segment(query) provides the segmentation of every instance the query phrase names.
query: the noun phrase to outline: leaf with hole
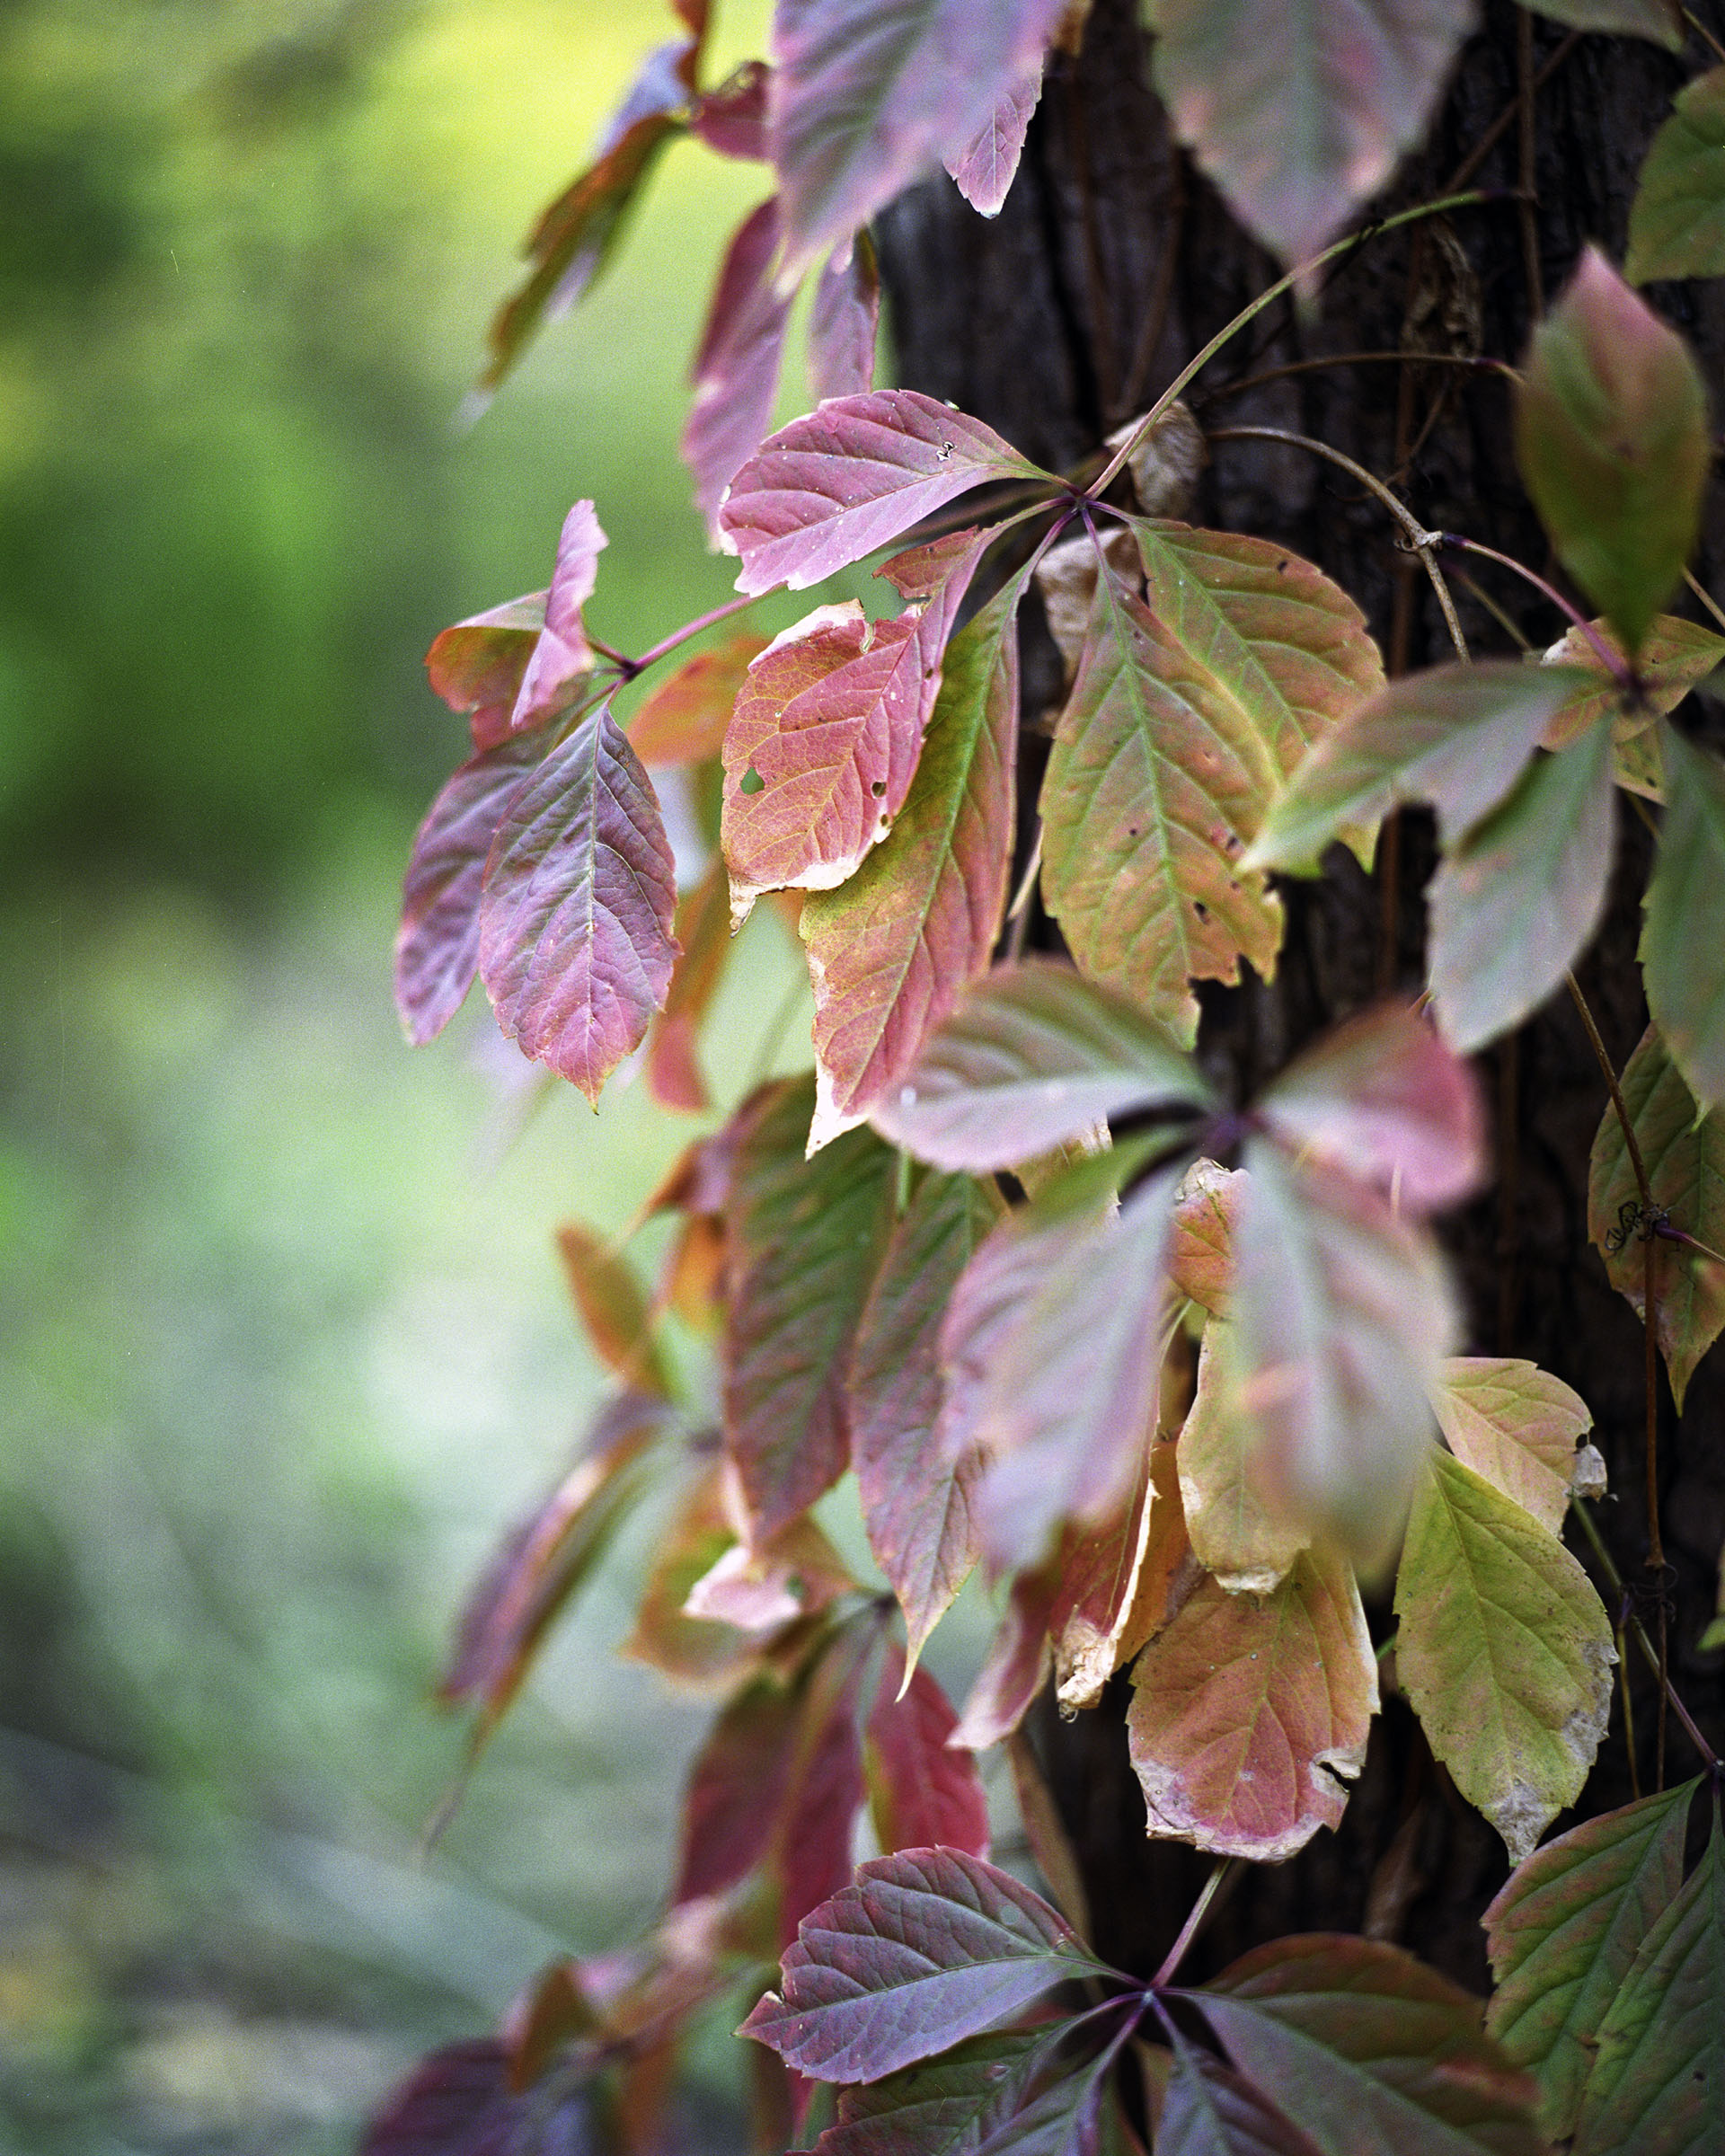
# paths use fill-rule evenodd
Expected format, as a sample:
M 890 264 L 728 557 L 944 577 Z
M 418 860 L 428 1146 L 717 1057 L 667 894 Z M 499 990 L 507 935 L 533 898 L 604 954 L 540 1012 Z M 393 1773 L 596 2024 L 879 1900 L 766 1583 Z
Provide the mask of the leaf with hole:
M 1699 1103 L 1710 1109 L 1725 1103 L 1725 968 L 1715 937 L 1700 928 L 1717 920 L 1725 903 L 1725 765 L 1664 722 L 1659 729 L 1668 796 L 1654 873 L 1648 888 L 1641 952 L 1649 1010 Z

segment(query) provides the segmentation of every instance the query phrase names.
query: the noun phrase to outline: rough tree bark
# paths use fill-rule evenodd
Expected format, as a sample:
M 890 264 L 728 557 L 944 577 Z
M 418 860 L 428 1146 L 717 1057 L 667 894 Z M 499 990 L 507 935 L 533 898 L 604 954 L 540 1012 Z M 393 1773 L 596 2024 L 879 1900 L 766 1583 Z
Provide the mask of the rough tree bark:
M 1394 483 L 1426 526 L 1460 530 L 1558 576 L 1514 472 L 1508 387 L 1501 376 L 1438 363 L 1347 361 L 1240 385 L 1291 362 L 1364 352 L 1520 355 L 1541 299 L 1557 291 L 1588 238 L 1621 260 L 1634 175 L 1685 67 L 1648 43 L 1566 33 L 1491 0 L 1432 130 L 1377 206 L 1387 210 L 1473 184 L 1497 191 L 1488 204 L 1360 245 L 1331 270 L 1309 319 L 1278 304 L 1202 376 L 1191 401 L 1206 427 L 1273 426 L 1322 437 Z M 998 221 L 983 225 L 943 179 L 910 191 L 881 220 L 880 238 L 899 381 L 960 403 L 1054 469 L 1074 464 L 1166 384 L 1182 360 L 1278 273 L 1175 147 L 1151 90 L 1137 0 L 1096 0 L 1079 57 L 1054 62 L 1017 183 Z M 1575 1385 L 1592 1409 L 1615 1496 L 1600 1520 L 1626 1580 L 1645 1581 L 1641 1328 L 1585 1241 L 1586 1171 L 1606 1089 L 1566 996 L 1480 1062 L 1496 1111 L 1497 1188 L 1451 1227 L 1471 1303 L 1471 1350 L 1527 1355 Z M 1188 1964 L 1199 1975 L 1261 1939 L 1300 1929 L 1359 1929 L 1410 1945 L 1477 1990 L 1487 1974 L 1477 1917 L 1508 1869 L 1497 1835 L 1455 1795 L 1402 1701 L 1389 1698 L 1344 1825 L 1289 1865 L 1244 1876 Z M 1391 988 L 1418 988 L 1429 832 L 1410 817 L 1371 878 L 1340 855 L 1326 884 L 1287 887 L 1288 937 L 1276 981 L 1204 994 L 1203 1054 L 1243 1089 L 1278 1068 L 1306 1038 Z M 1427 584 L 1380 507 L 1334 468 L 1293 448 L 1218 442 L 1193 517 L 1280 539 L 1317 561 L 1362 605 L 1393 672 L 1447 657 L 1450 646 Z M 1118 1701 L 1066 1727 L 1043 1715 L 1038 1738 L 1091 1888 L 1101 1951 L 1130 1968 L 1154 1966 L 1209 1866 L 1188 1849 L 1146 1842 Z M 1715 1745 L 1725 1729 L 1720 1657 L 1695 1654 L 1725 1532 L 1725 1364 L 1718 1355 L 1696 1374 L 1680 1427 L 1662 1386 L 1659 1454 L 1663 1529 L 1681 1618 L 1671 1633 L 1673 1673 Z M 1580 976 L 1619 1067 L 1646 1024 L 1633 961 L 1647 834 L 1631 815 L 1606 923 Z M 1691 338 L 1719 404 L 1725 382 L 1725 296 L 1718 285 L 1655 287 L 1652 301 Z M 1537 647 L 1561 632 L 1544 602 L 1502 579 L 1490 595 Z M 1621 1721 L 1615 1719 L 1586 1800 L 1596 1807 L 1629 1797 Z M 1032 624 L 1026 656 L 1027 711 L 1058 702 L 1058 660 Z M 1657 1715 L 1651 1682 L 1632 1663 L 1643 1782 L 1650 1788 Z M 1715 488 L 1699 572 L 1716 591 L 1725 565 L 1725 504 Z M 1488 608 L 1458 586 L 1464 628 L 1478 651 L 1509 648 Z M 1031 735 L 1023 779 L 1031 802 L 1047 742 Z M 1536 83 L 1532 139 L 1522 136 L 1521 68 Z M 1685 1738 L 1671 1725 L 1671 1772 L 1691 1772 Z

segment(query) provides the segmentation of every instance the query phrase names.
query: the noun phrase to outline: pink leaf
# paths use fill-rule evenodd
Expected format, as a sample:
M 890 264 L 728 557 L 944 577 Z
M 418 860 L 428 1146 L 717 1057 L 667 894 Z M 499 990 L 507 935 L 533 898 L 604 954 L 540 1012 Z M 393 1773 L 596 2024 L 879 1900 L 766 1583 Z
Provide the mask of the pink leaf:
M 745 61 L 721 84 L 697 100 L 691 121 L 693 131 L 711 148 L 724 156 L 745 161 L 766 161 L 769 155 L 766 130 L 766 97 L 770 71 L 763 61 Z
M 529 1056 L 548 1064 L 595 1101 L 606 1076 L 643 1039 L 653 1012 L 664 1003 L 677 949 L 672 929 L 675 904 L 674 864 L 650 781 L 603 706 L 587 717 L 515 794 L 498 832 L 487 868 L 481 912 L 480 970 L 504 1032 Z
M 574 689 L 593 668 L 594 656 L 584 632 L 581 611 L 596 588 L 597 555 L 607 543 L 589 499 L 574 503 L 562 526 L 552 582 L 546 596 L 544 625 L 526 665 L 509 720 L 509 730 L 520 731 L 565 708 Z
M 1273 1082 L 1261 1098 L 1261 1113 L 1294 1147 L 1389 1192 L 1397 1206 L 1422 1214 L 1454 1203 L 1475 1189 L 1485 1168 L 1483 1114 L 1476 1082 L 1468 1068 L 1428 1024 L 1405 1009 L 1391 1007 L 1356 1019 L 1326 1037 Z
M 1001 98 L 1037 69 L 1066 9 L 1066 0 L 778 0 L 774 24 L 774 77 L 770 105 L 773 149 L 787 205 L 790 270 L 796 270 L 868 220 L 872 213 L 939 162 L 962 155 Z
M 510 717 L 527 664 L 544 626 L 546 591 L 515 599 L 445 629 L 433 642 L 424 661 L 431 687 L 452 709 L 468 717 L 474 749 L 479 752 L 495 746 L 509 736 Z
M 880 285 L 873 249 L 866 233 L 858 233 L 852 244 L 834 249 L 817 280 L 809 330 L 809 367 L 816 401 L 869 393 L 873 384 Z
M 461 765 L 438 795 L 415 839 L 404 882 L 402 917 L 395 945 L 394 977 L 397 1005 L 408 1037 L 414 1045 L 424 1045 L 438 1034 L 463 1002 L 476 971 L 479 958 L 481 892 L 486 859 L 509 802 L 545 752 L 543 735 L 511 737 Z
M 870 1791 L 876 1829 L 883 1851 L 939 1845 L 986 1859 L 989 1845 L 986 1804 L 971 1753 L 949 1745 L 958 1720 L 942 1691 L 924 1669 L 912 1671 L 903 1698 L 897 1696 L 907 1677 L 904 1657 L 894 1642 L 887 1643 L 878 1691 L 866 1727 Z
M 967 200 L 982 215 L 991 218 L 999 213 L 1017 171 L 1031 119 L 1041 94 L 1041 66 L 1008 89 L 961 154 L 946 161 L 948 172 Z
M 771 437 L 737 474 L 719 517 L 720 543 L 742 559 L 738 590 L 759 595 L 780 584 L 803 589 L 890 542 L 952 499 L 987 480 L 1045 477 L 985 424 L 917 392 L 888 390 L 835 399 Z
M 684 460 L 694 478 L 696 499 L 712 538 L 720 538 L 719 510 L 733 478 L 756 449 L 770 423 L 791 300 L 777 296 L 770 278 L 781 235 L 777 200 L 771 197 L 752 213 L 732 238 L 715 290 L 694 370 L 694 399 L 680 443 Z

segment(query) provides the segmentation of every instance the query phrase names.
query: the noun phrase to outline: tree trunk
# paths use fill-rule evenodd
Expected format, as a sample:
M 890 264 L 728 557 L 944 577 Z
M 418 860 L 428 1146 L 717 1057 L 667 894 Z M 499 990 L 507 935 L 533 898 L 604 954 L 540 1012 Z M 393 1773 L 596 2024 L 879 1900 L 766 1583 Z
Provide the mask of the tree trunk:
M 1392 482 L 1427 526 L 1462 531 L 1559 578 L 1514 470 L 1509 386 L 1501 376 L 1429 360 L 1344 361 L 1242 385 L 1288 363 L 1361 352 L 1520 357 L 1533 320 L 1591 238 L 1621 261 L 1632 185 L 1647 145 L 1688 70 L 1656 47 L 1631 40 L 1576 36 L 1491 0 L 1434 126 L 1379 204 L 1385 211 L 1477 184 L 1493 199 L 1361 244 L 1331 269 L 1309 317 L 1280 301 L 1217 358 L 1190 396 L 1206 429 L 1266 425 L 1320 437 Z M 999 219 L 984 225 L 943 179 L 910 191 L 880 219 L 880 241 L 899 380 L 971 411 L 1051 469 L 1073 466 L 1166 384 L 1183 360 L 1278 273 L 1177 149 L 1152 92 L 1136 0 L 1096 0 L 1080 57 L 1053 61 L 1019 178 Z M 1495 1188 L 1450 1227 L 1471 1308 L 1471 1352 L 1526 1355 L 1574 1385 L 1591 1408 L 1614 1496 L 1598 1517 L 1625 1580 L 1646 1584 L 1641 1330 L 1585 1240 L 1587 1161 L 1607 1092 L 1569 998 L 1558 997 L 1479 1065 L 1497 1112 Z M 1479 1914 L 1507 1873 L 1501 1844 L 1434 1764 L 1405 1702 L 1390 1697 L 1343 1825 L 1287 1867 L 1253 1869 L 1238 1882 L 1187 1966 L 1199 1975 L 1262 1939 L 1305 1929 L 1362 1930 L 1406 1943 L 1476 1990 L 1486 1983 Z M 1288 935 L 1275 982 L 1203 992 L 1202 1054 L 1243 1092 L 1260 1083 L 1309 1037 L 1390 989 L 1420 987 L 1429 826 L 1407 816 L 1369 878 L 1338 852 L 1324 883 L 1285 886 Z M 1332 466 L 1285 445 L 1216 441 L 1192 518 L 1283 541 L 1322 565 L 1364 608 L 1393 673 L 1445 658 L 1451 648 L 1429 585 L 1378 503 Z M 1190 1850 L 1147 1841 L 1117 1701 L 1068 1726 L 1043 1715 L 1038 1737 L 1091 1889 L 1101 1951 L 1130 1969 L 1154 1967 L 1209 1867 Z M 1697 1373 L 1679 1426 L 1662 1383 L 1659 1466 L 1676 1683 L 1715 1745 L 1725 1731 L 1717 1656 L 1697 1657 L 1725 1531 L 1725 1358 Z M 1620 1068 L 1647 1021 L 1633 957 L 1650 846 L 1641 821 L 1630 815 L 1605 928 L 1579 971 L 1608 1049 Z M 1718 285 L 1655 287 L 1653 303 L 1690 338 L 1714 393 L 1725 379 L 1725 294 Z M 1537 649 L 1561 632 L 1551 609 L 1510 579 L 1480 583 Z M 1058 702 L 1059 664 L 1038 623 L 1026 624 L 1026 715 Z M 1585 1801 L 1596 1810 L 1630 1796 L 1622 1719 L 1615 1718 Z M 1638 1659 L 1630 1666 L 1643 1787 L 1652 1787 L 1659 1719 L 1654 1688 Z M 1500 622 L 1458 580 L 1463 626 L 1476 653 L 1513 649 Z M 1725 512 L 1714 490 L 1698 573 L 1712 587 L 1725 561 Z M 1534 141 L 1521 140 L 1517 67 L 1537 79 Z M 1028 730 L 1023 795 L 1032 804 L 1047 740 Z M 1671 1725 L 1671 1774 L 1694 1771 L 1681 1730 Z

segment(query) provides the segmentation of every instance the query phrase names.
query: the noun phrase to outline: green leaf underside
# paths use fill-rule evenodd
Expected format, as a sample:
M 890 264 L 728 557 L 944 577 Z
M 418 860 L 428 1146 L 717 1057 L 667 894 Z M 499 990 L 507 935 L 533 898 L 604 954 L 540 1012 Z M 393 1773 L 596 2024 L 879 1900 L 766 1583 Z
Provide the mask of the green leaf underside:
M 1554 2139 L 1572 2134 L 1596 2053 L 1598 2028 L 1643 1943 L 1680 1886 L 1686 1818 L 1695 1780 L 1585 1823 L 1534 1852 L 1514 1874 L 1482 1918 L 1497 1987 L 1487 2008 L 1487 2029 L 1515 2062 L 1535 2074 L 1541 2086 L 1543 2122 Z
M 1151 1832 L 1186 1840 L 1201 1849 L 1258 1861 L 1281 1861 L 1297 1852 L 1322 1825 L 1336 1826 L 1347 1802 L 1346 1787 L 1363 1766 L 1372 1716 L 1378 1703 L 1376 1668 L 1352 1572 L 1340 1558 L 1305 1553 L 1274 1591 L 1263 1598 L 1226 1593 L 1213 1577 L 1204 1579 L 1135 1664 L 1128 1733 L 1133 1764 L 1146 1795 Z
M 1620 1086 L 1657 1206 L 1668 1209 L 1672 1224 L 1716 1250 L 1725 1250 L 1725 1127 L 1712 1114 L 1703 1117 L 1657 1029 L 1650 1026 L 1622 1073 Z M 1658 1237 L 1652 1243 L 1659 1338 L 1676 1404 L 1680 1409 L 1693 1371 L 1725 1326 L 1725 1266 Z M 1639 1206 L 1638 1188 L 1614 1108 L 1607 1106 L 1592 1145 L 1588 1187 L 1588 1233 L 1604 1259 L 1611 1283 L 1644 1318 L 1645 1245 L 1632 1232 L 1614 1252 L 1605 1248 L 1628 1206 Z
M 1646 896 L 1646 915 L 1641 951 L 1650 1011 L 1699 1103 L 1712 1107 L 1725 1102 L 1725 947 L 1716 933 L 1696 933 L 1696 923 L 1717 923 L 1725 906 L 1725 767 L 1664 722 L 1659 730 L 1666 775 L 1667 807 L 1653 876 Z
M 1642 166 L 1630 216 L 1625 274 L 1636 285 L 1656 278 L 1712 277 L 1725 273 L 1725 67 L 1717 67 L 1686 84 L 1675 100 L 1673 113 L 1657 133 Z
M 727 1256 L 733 1286 L 726 1327 L 725 1445 L 739 1472 L 756 1541 L 765 1539 L 803 1512 L 845 1471 L 849 1457 L 849 1418 L 845 1387 L 855 1327 L 887 1239 L 896 1174 L 895 1156 L 870 1131 L 852 1131 L 809 1161 L 804 1157 L 814 1091 L 812 1076 L 771 1088 L 748 1115 L 739 1148 L 727 1222 Z
M 1225 2046 L 1236 2070 L 1267 2092 L 1325 2156 L 1543 2156 L 1543 2143 L 1530 2115 L 1534 2087 L 1481 2032 L 1478 2001 L 1396 1948 L 1359 1940 L 1320 1935 L 1282 1940 L 1250 1953 L 1204 1990 L 1186 1993 Z
M 1057 1913 L 1029 1889 L 985 1861 L 949 1851 L 923 1850 L 863 1864 L 850 1886 L 810 1915 L 783 1962 L 783 1994 L 767 1993 L 743 2027 L 805 2075 L 822 2081 L 878 2080 L 992 2028 L 1063 1981 L 1099 1969 Z
M 1311 1537 L 1306 1528 L 1264 1501 L 1249 1471 L 1255 1430 L 1249 1417 L 1242 1414 L 1227 1379 L 1228 1354 L 1223 1321 L 1207 1329 L 1199 1356 L 1195 1395 L 1176 1448 L 1180 1489 L 1194 1554 L 1227 1593 L 1269 1594 L 1278 1587 Z
M 1021 575 L 946 645 L 941 683 L 912 780 L 889 835 L 837 890 L 813 894 L 804 904 L 800 923 L 815 996 L 814 1037 L 819 1082 L 816 1137 L 866 1115 L 908 1072 L 930 1031 L 948 1014 L 965 984 L 986 970 L 1004 911 L 1012 851 L 1018 704 L 1017 646 L 1013 626 L 1024 580 Z
M 1604 906 L 1614 848 L 1616 809 L 1609 729 L 1598 726 L 1569 750 L 1536 755 L 1499 807 L 1446 853 L 1429 891 L 1429 976 L 1440 1027 L 1457 1052 L 1470 1053 L 1514 1027 L 1552 993 L 1593 933 Z
M 1725 2143 L 1725 1859 L 1716 1795 L 1713 1831 L 1702 1862 L 1643 1941 L 1633 1964 L 1597 2028 L 1597 2054 L 1584 2095 L 1574 2145 L 1575 2156 L 1608 2156 L 1630 2149 L 1638 2156 L 1710 2156 Z
M 1435 1755 L 1447 1767 L 1458 1789 L 1499 1830 L 1515 1863 L 1524 1860 L 1552 1817 L 1579 1796 L 1607 1723 L 1614 1652 L 1609 1619 L 1584 1570 L 1553 1534 L 1460 1462 L 1435 1449 L 1414 1501 L 1396 1585 L 1398 1679 L 1418 1713 Z
M 1433 1403 L 1443 1436 L 1456 1457 L 1505 1496 L 1526 1509 L 1552 1534 L 1560 1531 L 1569 1506 L 1578 1442 L 1591 1427 L 1592 1417 L 1584 1401 L 1569 1387 L 1529 1361 L 1512 1358 L 1454 1358 L 1444 1365 Z

